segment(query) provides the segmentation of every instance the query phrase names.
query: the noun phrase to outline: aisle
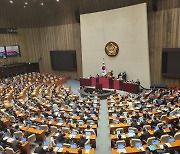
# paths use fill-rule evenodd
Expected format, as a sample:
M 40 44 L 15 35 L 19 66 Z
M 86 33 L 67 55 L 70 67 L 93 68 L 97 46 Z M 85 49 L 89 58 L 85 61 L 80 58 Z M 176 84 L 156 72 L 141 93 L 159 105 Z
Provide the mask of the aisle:
M 110 141 L 111 143 L 110 138 L 110 131 L 109 127 L 108 114 L 107 101 L 105 100 L 101 100 L 101 104 L 99 112 L 99 117 L 97 133 L 96 146 L 95 154 L 111 154 Z
M 95 154 L 111 154 L 110 142 L 110 131 L 109 127 L 108 114 L 107 101 L 105 100 L 101 100 L 101 104 L 99 112 L 99 119 L 98 123 L 97 134 L 96 145 Z M 70 85 L 71 87 L 72 92 L 79 95 L 79 94 L 78 90 L 80 85 L 79 81 L 75 80 L 70 80 L 66 83 L 62 85 L 66 86 Z

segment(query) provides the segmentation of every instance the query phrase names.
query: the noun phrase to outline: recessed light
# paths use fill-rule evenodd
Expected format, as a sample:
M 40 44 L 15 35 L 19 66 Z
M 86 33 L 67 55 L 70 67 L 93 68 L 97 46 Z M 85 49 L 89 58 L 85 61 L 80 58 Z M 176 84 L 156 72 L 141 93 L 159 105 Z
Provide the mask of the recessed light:
M 58 2 L 59 2 L 59 0 L 55 0 Z
M 28 5 L 28 2 L 25 2 L 25 5 Z
M 15 3 L 11 0 L 8 2 L 12 4 L 13 3 Z
M 42 1 L 41 5 L 43 6 L 44 4 Z
M 23 7 L 26 8 L 25 4 Z

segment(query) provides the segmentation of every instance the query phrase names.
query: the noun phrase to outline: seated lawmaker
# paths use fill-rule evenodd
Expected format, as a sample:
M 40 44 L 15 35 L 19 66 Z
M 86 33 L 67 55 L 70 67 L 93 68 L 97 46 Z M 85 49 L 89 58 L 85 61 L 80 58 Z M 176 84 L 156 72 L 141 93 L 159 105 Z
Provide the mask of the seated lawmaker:
M 154 136 L 160 139 L 163 134 L 164 136 L 164 131 L 162 127 L 160 126 L 159 125 L 159 129 L 154 132 Z

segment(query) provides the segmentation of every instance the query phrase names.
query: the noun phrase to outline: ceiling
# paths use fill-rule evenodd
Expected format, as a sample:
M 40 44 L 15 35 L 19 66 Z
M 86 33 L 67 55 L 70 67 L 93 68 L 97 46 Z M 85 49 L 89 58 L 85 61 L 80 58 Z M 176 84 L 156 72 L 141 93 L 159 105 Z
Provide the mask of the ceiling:
M 154 0 L 59 0 L 59 3 L 55 0 L 12 0 L 13 2 L 11 5 L 10 0 L 0 0 L 0 27 L 12 27 L 16 28 L 27 27 L 25 28 L 34 27 L 39 27 L 52 26 L 56 25 L 73 23 L 77 22 L 78 18 L 79 18 L 79 14 L 89 13 L 94 12 L 101 11 L 118 8 L 126 6 L 133 5 L 145 2 L 148 4 L 148 11 L 152 11 L 152 1 Z M 168 8 L 169 7 L 180 7 L 180 0 L 162 0 L 158 0 L 158 10 L 162 8 L 161 4 L 162 2 L 160 1 L 163 1 L 163 3 L 167 3 Z M 175 3 L 172 3 L 176 6 L 171 6 L 171 1 L 175 1 Z M 26 2 L 29 4 L 25 5 L 25 3 Z M 42 2 L 45 5 L 41 5 Z

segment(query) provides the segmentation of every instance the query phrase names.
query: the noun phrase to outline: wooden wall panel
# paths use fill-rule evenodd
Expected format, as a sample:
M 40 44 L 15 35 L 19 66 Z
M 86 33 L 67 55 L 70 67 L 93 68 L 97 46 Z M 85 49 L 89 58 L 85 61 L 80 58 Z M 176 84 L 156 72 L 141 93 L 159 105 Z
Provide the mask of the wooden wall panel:
M 161 66 L 162 52 L 162 48 L 176 48 L 180 47 L 180 8 L 173 8 L 175 9 L 162 10 L 155 12 L 149 12 L 148 16 L 149 28 L 149 48 L 150 60 L 151 80 L 152 84 L 158 83 L 160 84 L 161 83 L 169 85 L 175 85 L 179 86 L 180 84 L 180 79 L 164 78 L 161 75 Z
M 39 52 L 39 31 L 37 28 L 33 28 L 29 29 L 29 28 L 24 29 L 22 28 L 23 29 L 18 29 L 18 34 L 0 34 L 0 46 L 13 45 L 20 45 L 21 57 L 15 57 L 4 59 L 0 59 L 1 62 L 0 65 L 4 65 L 9 64 L 23 62 L 38 62 L 40 56 L 38 50 Z
M 79 78 L 82 74 L 81 51 L 80 28 L 80 24 L 76 23 L 77 24 L 69 24 L 56 26 L 41 28 L 40 29 L 41 51 L 42 60 L 41 61 L 41 71 L 51 72 L 54 73 L 66 76 L 69 76 L 74 79 L 79 79 Z M 50 55 L 50 51 L 54 51 L 55 50 L 76 50 L 77 66 L 77 72 L 71 72 L 57 71 L 53 71 L 51 67 Z

